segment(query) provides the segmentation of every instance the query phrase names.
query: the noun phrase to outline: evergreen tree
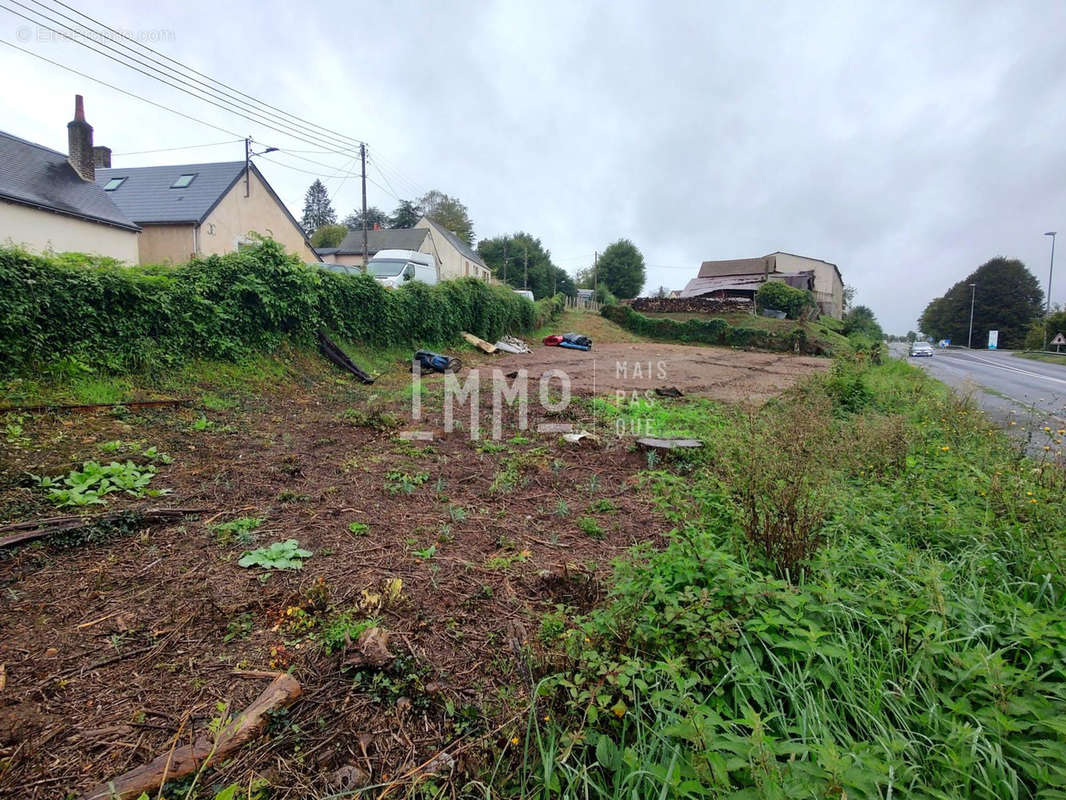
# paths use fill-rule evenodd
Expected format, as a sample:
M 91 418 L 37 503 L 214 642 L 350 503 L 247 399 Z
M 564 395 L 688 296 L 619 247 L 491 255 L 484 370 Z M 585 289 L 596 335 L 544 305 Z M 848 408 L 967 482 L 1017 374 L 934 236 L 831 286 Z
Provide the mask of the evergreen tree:
M 391 218 L 389 227 L 396 229 L 408 229 L 414 227 L 423 215 L 421 207 L 415 202 L 403 200 L 400 204 L 394 211 Z
M 367 226 L 368 230 L 373 229 L 377 225 L 382 228 L 391 227 L 391 219 L 386 213 L 375 207 L 372 206 L 367 208 L 366 217 Z M 362 230 L 362 214 L 360 210 L 356 210 L 343 219 L 343 224 L 350 230 Z
M 309 235 L 319 228 L 325 225 L 331 225 L 336 223 L 336 215 L 333 209 L 325 185 L 317 178 L 307 190 L 301 223 L 305 231 Z

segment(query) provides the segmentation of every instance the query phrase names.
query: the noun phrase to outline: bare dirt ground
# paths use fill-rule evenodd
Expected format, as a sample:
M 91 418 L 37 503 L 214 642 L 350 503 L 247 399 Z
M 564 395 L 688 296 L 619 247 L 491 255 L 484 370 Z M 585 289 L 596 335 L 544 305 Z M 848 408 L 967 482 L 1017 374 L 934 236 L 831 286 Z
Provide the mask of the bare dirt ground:
M 337 769 L 357 770 L 370 781 L 409 783 L 412 770 L 445 749 L 455 758 L 455 775 L 476 773 L 517 750 L 534 681 L 552 667 L 537 656 L 541 615 L 561 604 L 583 611 L 601 601 L 611 561 L 637 542 L 656 543 L 669 527 L 638 476 L 647 461 L 625 438 L 568 446 L 556 436 L 518 431 L 511 411 L 501 441 L 472 440 L 464 429 L 420 443 L 400 438 L 409 404 L 387 381 L 364 388 L 322 365 L 295 362 L 288 380 L 257 393 L 204 386 L 218 401 L 183 408 L 33 415 L 23 420 L 23 434 L 0 445 L 0 523 L 69 513 L 52 506 L 26 473 L 59 475 L 89 459 L 110 460 L 99 445 L 117 440 L 155 446 L 174 458 L 153 480 L 152 487 L 173 489 L 171 496 L 149 501 L 111 494 L 107 509 L 174 507 L 203 509 L 179 523 L 50 539 L 0 553 L 0 798 L 70 797 L 204 734 L 224 703 L 232 711 L 248 705 L 269 681 L 253 672 L 289 670 L 303 686 L 304 696 L 287 712 L 273 716 L 267 733 L 200 780 L 205 789 L 259 776 L 282 798 L 320 798 L 340 789 Z M 534 354 L 482 360 L 484 366 L 526 370 L 568 369 L 579 392 L 668 386 L 725 400 L 765 398 L 827 362 L 785 356 L 634 342 L 602 342 L 590 354 L 534 345 Z M 350 643 L 326 653 L 323 633 L 342 616 L 374 623 L 389 633 L 390 662 L 383 668 L 359 664 Z M 313 553 L 300 571 L 243 570 L 236 563 L 245 550 L 291 538 Z M 246 542 L 220 533 L 213 526 L 244 516 L 264 520 Z M 584 425 L 588 411 L 579 403 L 550 419 Z M 634 365 L 665 362 L 665 377 L 634 378 Z M 440 406 L 428 398 L 424 423 L 440 431 Z M 392 602 L 375 599 L 396 578 L 403 588 Z
M 615 342 L 599 343 L 594 341 L 593 349 L 588 352 L 533 344 L 533 353 L 526 355 L 509 355 L 492 360 L 491 365 L 507 372 L 525 368 L 533 381 L 550 370 L 561 370 L 568 376 L 572 390 L 578 393 L 644 395 L 659 387 L 675 387 L 683 392 L 726 402 L 760 403 L 780 393 L 811 372 L 828 368 L 828 359 L 775 353 L 740 351 L 719 348 L 643 342 Z

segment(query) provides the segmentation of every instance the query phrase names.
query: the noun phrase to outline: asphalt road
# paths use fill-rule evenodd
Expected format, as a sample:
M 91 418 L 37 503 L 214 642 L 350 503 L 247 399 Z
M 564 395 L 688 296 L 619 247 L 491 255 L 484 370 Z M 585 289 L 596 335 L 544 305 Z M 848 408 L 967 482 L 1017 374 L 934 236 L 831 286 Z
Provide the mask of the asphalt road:
M 910 363 L 920 366 L 932 375 L 963 394 L 972 396 L 989 417 L 999 422 L 1029 443 L 1029 450 L 1035 454 L 1043 453 L 1043 445 L 1047 443 L 1044 425 L 1054 430 L 1066 428 L 1066 367 L 1022 358 L 1009 351 L 965 350 L 937 350 L 932 358 L 909 358 Z M 895 343 L 891 347 L 893 355 L 907 359 L 908 345 Z

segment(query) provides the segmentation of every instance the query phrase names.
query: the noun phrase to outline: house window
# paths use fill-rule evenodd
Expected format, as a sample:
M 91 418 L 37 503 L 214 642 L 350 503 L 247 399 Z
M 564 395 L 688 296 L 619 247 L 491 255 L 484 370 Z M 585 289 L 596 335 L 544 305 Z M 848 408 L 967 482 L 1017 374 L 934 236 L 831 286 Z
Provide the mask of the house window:
M 104 185 L 104 190 L 109 192 L 118 189 L 127 178 L 128 177 L 115 177 L 117 178 L 112 178 Z
M 192 174 L 183 174 L 172 184 L 170 188 L 186 188 L 191 184 L 197 175 L 196 172 Z

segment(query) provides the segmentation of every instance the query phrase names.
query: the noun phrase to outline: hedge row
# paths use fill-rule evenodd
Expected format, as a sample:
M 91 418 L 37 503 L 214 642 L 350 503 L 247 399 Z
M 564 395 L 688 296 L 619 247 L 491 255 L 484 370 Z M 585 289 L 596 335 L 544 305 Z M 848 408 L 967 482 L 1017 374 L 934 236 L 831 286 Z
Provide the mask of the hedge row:
M 0 248 L 0 373 L 21 372 L 69 355 L 93 369 L 123 372 L 170 366 L 198 357 L 236 359 L 254 350 L 269 350 L 284 338 L 310 345 L 321 327 L 347 339 L 374 345 L 405 343 L 441 343 L 455 340 L 461 330 L 489 339 L 538 328 L 563 309 L 561 299 L 544 299 L 534 305 L 507 289 L 467 277 L 430 287 L 416 282 L 395 290 L 385 289 L 371 277 L 342 275 L 306 266 L 270 239 L 240 252 L 197 259 L 178 267 L 127 267 L 107 259 L 72 254 L 37 256 L 15 248 Z
M 732 326 L 721 318 L 693 319 L 683 322 L 667 318 L 650 318 L 622 304 L 602 307 L 601 315 L 632 332 L 653 338 L 699 343 L 818 355 L 831 354 L 823 344 L 809 340 L 806 331 L 798 327 L 786 333 L 781 333 L 769 330 Z

